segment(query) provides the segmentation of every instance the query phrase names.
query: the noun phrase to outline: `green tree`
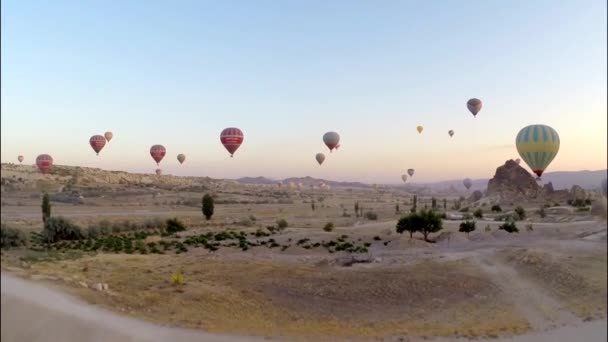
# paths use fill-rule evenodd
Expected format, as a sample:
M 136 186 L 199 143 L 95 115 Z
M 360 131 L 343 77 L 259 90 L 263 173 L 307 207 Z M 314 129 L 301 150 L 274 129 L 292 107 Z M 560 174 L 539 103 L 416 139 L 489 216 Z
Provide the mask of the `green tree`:
M 413 237 L 413 233 L 417 232 L 422 224 L 419 215 L 415 213 L 402 217 L 397 223 L 396 228 L 397 233 L 402 234 L 407 231 L 410 235 L 410 239 L 414 238 Z
M 414 232 L 418 231 L 422 233 L 424 237 L 424 240 L 428 242 L 428 234 L 435 233 L 443 229 L 441 217 L 433 210 L 423 210 L 418 213 L 412 213 L 409 215 L 401 218 L 396 225 L 396 231 L 401 234 L 407 230 L 410 234 L 410 238 L 412 238 Z
M 526 216 L 526 213 L 524 208 L 520 206 L 518 206 L 515 210 L 515 212 L 520 220 L 524 220 Z
M 356 217 L 359 217 L 359 203 L 357 200 L 354 205 L 354 209 L 355 211 Z
M 315 211 L 315 202 L 313 199 L 311 202 L 311 207 L 312 211 Z
M 476 229 L 476 223 L 477 222 L 468 220 L 461 223 L 459 228 L 459 232 L 464 232 L 468 234 Z
M 47 223 L 46 222 L 51 216 L 51 208 L 50 199 L 48 193 L 44 193 L 42 200 L 42 206 L 41 204 L 42 211 L 42 215 L 43 223 Z
M 473 214 L 474 217 L 481 219 L 483 218 L 483 212 L 481 208 L 479 208 L 475 210 Z
M 444 197 L 443 202 L 443 209 L 446 210 L 447 210 L 447 201 Z
M 541 207 L 538 212 L 541 218 L 545 218 L 546 216 L 546 212 L 544 207 Z
M 397 203 L 395 207 L 396 214 L 398 214 L 400 211 L 399 204 Z
M 202 199 L 202 212 L 206 219 L 209 220 L 213 216 L 214 212 L 214 201 L 212 196 L 208 194 L 205 194 Z
M 437 202 L 435 198 L 433 196 L 432 201 L 432 206 L 431 206 L 433 210 L 435 210 L 437 206 Z
M 417 209 L 417 195 L 414 195 L 413 198 L 413 202 L 411 210 L 412 213 L 416 213 Z

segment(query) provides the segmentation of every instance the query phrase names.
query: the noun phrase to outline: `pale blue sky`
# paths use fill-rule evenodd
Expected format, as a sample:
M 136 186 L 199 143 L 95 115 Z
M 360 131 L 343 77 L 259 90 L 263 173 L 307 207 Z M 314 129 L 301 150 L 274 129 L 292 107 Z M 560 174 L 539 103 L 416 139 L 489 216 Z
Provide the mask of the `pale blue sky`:
M 25 163 L 33 163 L 37 154 L 50 153 L 57 164 L 78 165 L 151 173 L 157 167 L 147 152 L 152 144 L 164 144 L 169 152 L 161 164 L 165 173 L 216 177 L 265 176 L 276 178 L 308 175 L 330 179 L 396 183 L 406 168 L 416 168 L 416 181 L 491 176 L 500 163 L 518 156 L 513 143 L 519 128 L 536 123 L 548 124 L 559 132 L 563 146 L 547 171 L 606 168 L 606 0 L 406 1 L 288 1 L 227 1 L 81 0 L 66 1 L 2 0 L 2 129 L 1 162 L 15 162 L 18 154 L 26 156 Z M 231 126 L 241 127 L 246 137 L 232 160 L 218 141 L 221 129 Z M 111 130 L 116 136 L 97 158 L 88 144 L 89 136 Z M 342 136 L 340 151 L 329 154 L 320 137 L 331 129 Z M 467 111 L 465 102 L 472 97 L 483 99 L 484 107 L 476 119 Z M 328 155 L 320 168 L 313 157 L 319 151 Z M 178 152 L 187 154 L 186 164 L 180 166 L 175 159 Z M 414 129 L 419 123 L 426 128 L 420 136 Z M 447 133 L 450 128 L 457 132 L 451 140 Z

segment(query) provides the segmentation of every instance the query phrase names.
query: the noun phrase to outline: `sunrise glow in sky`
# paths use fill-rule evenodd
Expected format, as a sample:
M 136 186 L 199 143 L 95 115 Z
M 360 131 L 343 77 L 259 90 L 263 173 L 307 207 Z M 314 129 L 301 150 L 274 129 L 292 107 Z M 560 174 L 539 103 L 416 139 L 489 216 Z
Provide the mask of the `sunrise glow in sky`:
M 154 172 L 156 165 L 148 153 L 151 144 L 164 144 L 168 153 L 160 165 L 165 174 L 234 178 L 260 175 L 272 178 L 310 176 L 338 180 L 397 183 L 407 168 L 416 168 L 416 182 L 493 176 L 496 167 L 517 155 L 514 137 L 523 126 L 539 123 L 551 126 L 560 134 L 561 150 L 546 172 L 607 168 L 607 91 L 606 0 L 459 1 L 436 0 L 336 1 L 247 1 L 142 1 L 65 0 L 61 1 L 2 1 L 1 94 L 1 162 L 15 162 L 20 153 L 30 165 L 41 152 L 53 155 L 56 164 L 75 165 L 136 172 Z M 232 159 L 218 140 L 222 128 L 236 126 L 245 133 L 245 141 Z M 109 130 L 115 135 L 97 158 L 88 143 L 89 136 Z M 328 130 L 341 134 L 341 149 L 330 154 L 321 137 Z M 479 97 L 485 105 L 475 119 L 466 108 L 467 99 Z M 313 157 L 321 151 L 328 157 L 320 167 Z M 175 160 L 178 153 L 187 154 L 183 166 Z M 422 135 L 416 132 L 416 125 L 425 126 Z M 453 139 L 446 132 L 455 130 Z

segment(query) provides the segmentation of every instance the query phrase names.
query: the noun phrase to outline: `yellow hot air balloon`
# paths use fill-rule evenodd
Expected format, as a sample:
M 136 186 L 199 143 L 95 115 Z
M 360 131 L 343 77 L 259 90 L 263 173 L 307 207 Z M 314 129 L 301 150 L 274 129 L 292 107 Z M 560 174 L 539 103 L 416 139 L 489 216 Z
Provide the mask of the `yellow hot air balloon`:
M 416 128 L 418 132 L 418 133 L 422 133 L 423 129 L 423 126 L 417 126 L 417 128 Z
M 552 128 L 548 126 L 539 124 L 527 126 L 521 129 L 516 138 L 516 147 L 518 152 L 521 157 L 534 173 L 540 178 L 542 174 L 558 153 L 560 144 L 558 133 Z
M 110 142 L 110 141 L 113 137 L 113 133 L 109 131 L 104 133 L 104 136 L 108 143 Z

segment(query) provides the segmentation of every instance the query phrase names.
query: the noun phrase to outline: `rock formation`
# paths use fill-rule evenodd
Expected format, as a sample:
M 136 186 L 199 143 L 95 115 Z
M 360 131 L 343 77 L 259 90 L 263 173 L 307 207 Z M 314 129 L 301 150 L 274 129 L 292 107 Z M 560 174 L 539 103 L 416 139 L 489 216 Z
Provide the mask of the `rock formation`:
M 519 199 L 533 198 L 537 197 L 543 188 L 540 187 L 533 176 L 513 160 L 507 160 L 504 165 L 497 168 L 494 177 L 488 181 L 487 194 L 489 196 L 496 196 L 502 199 L 516 200 Z

